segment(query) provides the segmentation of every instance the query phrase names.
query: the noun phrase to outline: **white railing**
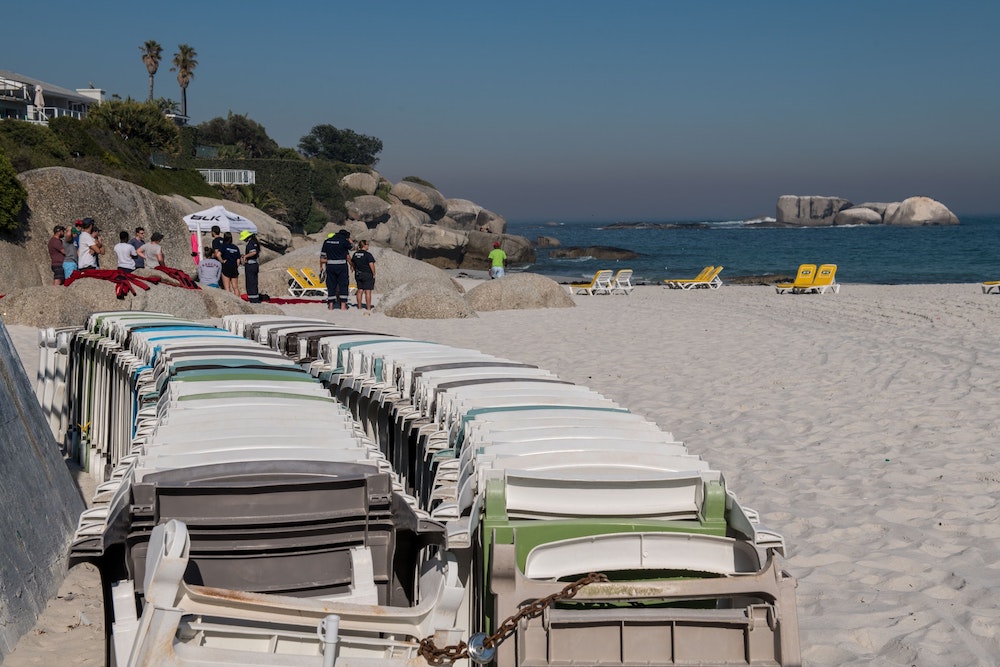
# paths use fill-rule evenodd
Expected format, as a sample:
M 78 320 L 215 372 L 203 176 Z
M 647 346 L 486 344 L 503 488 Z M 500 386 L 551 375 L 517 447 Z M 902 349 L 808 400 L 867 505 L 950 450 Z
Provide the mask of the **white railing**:
M 207 183 L 215 185 L 250 185 L 255 184 L 255 171 L 251 170 L 229 169 L 199 169 L 199 171 L 205 179 Z
M 48 121 L 54 118 L 66 116 L 78 119 L 79 120 L 85 117 L 85 113 L 78 111 L 57 107 L 48 107 L 40 108 L 33 105 L 28 105 L 26 112 L 24 116 L 8 116 L 8 118 L 12 118 L 35 124 L 47 124 Z

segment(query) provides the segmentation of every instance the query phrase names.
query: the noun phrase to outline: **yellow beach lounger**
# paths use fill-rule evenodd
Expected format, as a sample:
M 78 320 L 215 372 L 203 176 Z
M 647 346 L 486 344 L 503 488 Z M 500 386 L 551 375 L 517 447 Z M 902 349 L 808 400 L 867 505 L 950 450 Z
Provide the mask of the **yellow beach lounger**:
M 781 293 L 790 292 L 795 293 L 807 288 L 811 287 L 815 278 L 817 268 L 815 264 L 800 264 L 794 283 L 782 283 L 776 284 L 776 289 L 777 293 Z
M 986 281 L 981 284 L 981 286 L 984 294 L 996 293 L 1000 294 L 1000 281 Z
M 839 293 L 840 285 L 835 282 L 835 278 L 837 267 L 835 264 L 824 264 L 819 267 L 812 285 L 802 290 L 802 292 L 825 294 L 829 289 L 835 293 Z
M 686 289 L 703 288 L 716 289 L 723 284 L 719 275 L 724 267 L 720 266 L 706 266 L 699 275 L 692 279 L 668 279 L 663 281 L 667 287 L 673 289 Z
M 572 284 L 568 286 L 570 294 L 586 294 L 590 295 L 601 294 L 610 294 L 611 284 L 613 274 L 613 270 L 598 270 L 589 283 Z
M 321 284 L 317 285 L 304 274 L 302 270 L 292 267 L 285 270 L 291 278 L 288 282 L 288 290 L 290 295 L 294 297 L 319 296 L 326 296 L 326 290 L 325 286 Z
M 322 290 L 324 297 L 327 294 L 325 282 L 315 272 L 312 268 L 304 267 L 301 272 L 313 287 L 313 289 Z M 348 296 L 354 295 L 356 291 L 356 285 L 352 283 L 349 286 Z

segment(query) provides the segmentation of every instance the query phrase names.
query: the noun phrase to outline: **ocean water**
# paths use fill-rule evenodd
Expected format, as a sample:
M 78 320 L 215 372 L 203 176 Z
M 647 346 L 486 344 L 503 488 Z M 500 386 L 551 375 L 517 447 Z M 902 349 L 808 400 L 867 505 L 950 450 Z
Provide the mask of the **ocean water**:
M 540 235 L 558 239 L 562 247 L 613 246 L 641 253 L 637 259 L 618 261 L 587 258 L 567 259 L 549 258 L 549 249 L 539 248 L 535 264 L 515 268 L 561 277 L 590 278 L 597 269 L 633 268 L 634 282 L 658 283 L 667 278 L 694 277 L 705 265 L 724 265 L 723 278 L 777 274 L 793 276 L 801 263 L 838 264 L 837 280 L 843 283 L 897 284 L 918 283 L 962 283 L 1000 280 L 1000 215 L 961 217 L 958 226 L 897 227 L 877 225 L 813 228 L 763 228 L 740 221 L 679 221 L 674 229 L 605 229 L 609 222 L 509 223 L 507 232 L 534 240 Z

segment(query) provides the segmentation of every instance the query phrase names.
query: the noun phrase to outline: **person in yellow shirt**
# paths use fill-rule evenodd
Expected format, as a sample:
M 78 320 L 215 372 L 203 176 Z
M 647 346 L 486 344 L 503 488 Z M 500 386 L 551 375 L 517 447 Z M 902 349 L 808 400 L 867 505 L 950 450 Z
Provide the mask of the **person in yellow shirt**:
M 494 249 L 489 253 L 488 258 L 490 265 L 489 271 L 491 279 L 502 278 L 505 274 L 505 266 L 507 258 L 506 254 L 501 248 L 499 242 L 494 242 L 493 247 Z

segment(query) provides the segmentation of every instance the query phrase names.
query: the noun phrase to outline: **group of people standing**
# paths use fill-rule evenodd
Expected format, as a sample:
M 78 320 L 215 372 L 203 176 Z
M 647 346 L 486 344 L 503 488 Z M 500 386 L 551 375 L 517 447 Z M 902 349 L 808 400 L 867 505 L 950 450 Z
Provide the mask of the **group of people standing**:
M 354 272 L 358 308 L 370 312 L 375 279 L 375 258 L 369 251 L 369 241 L 361 240 L 355 249 L 349 230 L 343 229 L 324 240 L 320 256 L 320 276 L 325 275 L 328 308 L 347 310 L 348 306 L 350 273 Z M 239 240 L 246 244 L 243 251 L 234 243 L 231 231 L 223 233 L 218 225 L 211 227 L 212 246 L 205 248 L 197 268 L 199 282 L 206 287 L 222 287 L 240 298 L 239 265 L 244 265 L 247 299 L 252 303 L 259 303 L 261 299 L 258 280 L 260 247 L 255 233 L 246 230 L 239 233 Z M 54 285 L 60 285 L 77 270 L 96 269 L 100 267 L 100 258 L 107 251 L 93 218 L 85 218 L 68 227 L 56 225 L 48 244 Z M 162 244 L 163 234 L 155 231 L 146 242 L 144 228 L 136 227 L 133 236 L 123 230 L 119 232 L 119 242 L 111 248 L 119 270 L 129 272 L 143 268 L 155 268 L 166 264 Z
M 94 220 L 88 216 L 70 226 L 56 225 L 48 242 L 54 285 L 62 285 L 74 272 L 100 268 L 100 257 L 106 254 L 106 247 Z M 154 233 L 148 243 L 145 239 L 145 229 L 137 227 L 131 240 L 129 233 L 123 230 L 119 232 L 119 243 L 112 247 L 117 269 L 129 272 L 148 266 L 152 268 L 165 264 L 161 242 L 164 236 L 158 232 Z
M 346 310 L 348 306 L 350 272 L 354 271 L 355 277 L 357 304 L 358 308 L 370 313 L 372 309 L 372 293 L 375 281 L 375 258 L 369 251 L 369 244 L 367 240 L 361 240 L 355 250 L 349 230 L 343 229 L 334 234 L 330 234 L 323 244 L 320 255 L 320 275 L 325 274 L 327 293 L 327 308 Z
M 255 233 L 245 230 L 240 232 L 239 239 L 246 244 L 243 252 L 233 241 L 233 236 L 231 232 L 222 233 L 221 228 L 216 225 L 211 228 L 212 245 L 203 250 L 204 256 L 198 264 L 199 282 L 204 286 L 221 287 L 239 297 L 241 293 L 239 283 L 239 265 L 244 265 L 247 298 L 250 303 L 260 303 L 261 299 L 259 287 L 259 263 L 260 247 Z

